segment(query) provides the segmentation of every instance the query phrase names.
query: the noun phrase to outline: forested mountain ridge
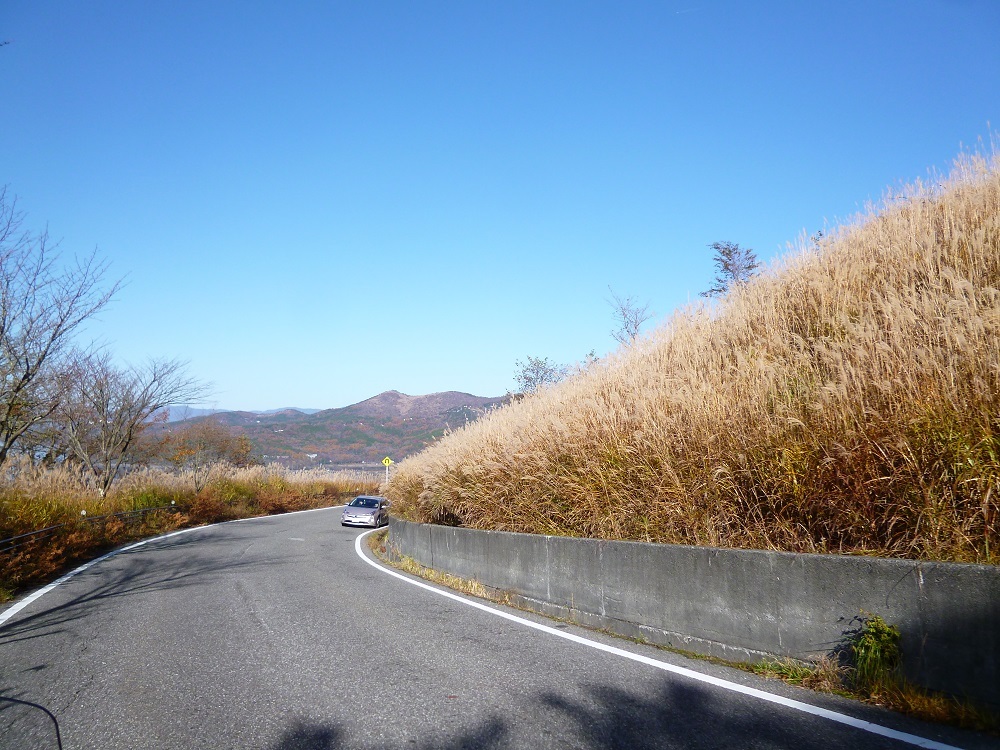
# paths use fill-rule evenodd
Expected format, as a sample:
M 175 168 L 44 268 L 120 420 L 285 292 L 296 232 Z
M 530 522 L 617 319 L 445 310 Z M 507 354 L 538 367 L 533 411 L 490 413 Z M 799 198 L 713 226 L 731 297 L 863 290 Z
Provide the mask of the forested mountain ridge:
M 385 455 L 398 460 L 427 446 L 449 429 L 453 429 L 475 420 L 489 409 L 504 403 L 507 397 L 484 397 L 453 391 L 413 396 L 390 390 L 356 404 L 307 414 L 292 408 L 270 413 L 243 411 L 227 411 L 166 424 L 158 429 L 169 432 L 183 425 L 203 420 L 213 420 L 245 434 L 252 442 L 256 452 L 264 461 L 276 461 L 291 466 L 330 464 L 342 466 L 379 463 Z

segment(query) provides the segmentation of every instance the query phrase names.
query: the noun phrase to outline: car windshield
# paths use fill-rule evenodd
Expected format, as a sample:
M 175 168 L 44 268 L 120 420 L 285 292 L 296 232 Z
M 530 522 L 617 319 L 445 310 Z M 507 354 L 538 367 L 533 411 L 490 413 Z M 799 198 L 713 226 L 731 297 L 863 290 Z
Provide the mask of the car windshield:
M 378 499 L 367 497 L 357 497 L 350 503 L 350 507 L 361 508 L 374 509 L 378 507 Z

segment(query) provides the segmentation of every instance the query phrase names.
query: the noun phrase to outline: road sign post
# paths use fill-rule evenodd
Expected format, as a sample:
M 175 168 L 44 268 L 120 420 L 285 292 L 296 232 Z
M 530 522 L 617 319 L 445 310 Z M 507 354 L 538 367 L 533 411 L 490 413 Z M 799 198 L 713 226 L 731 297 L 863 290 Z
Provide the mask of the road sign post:
M 386 485 L 389 480 L 389 469 L 390 465 L 394 463 L 390 457 L 386 456 L 382 461 L 385 467 L 386 476 L 385 479 Z

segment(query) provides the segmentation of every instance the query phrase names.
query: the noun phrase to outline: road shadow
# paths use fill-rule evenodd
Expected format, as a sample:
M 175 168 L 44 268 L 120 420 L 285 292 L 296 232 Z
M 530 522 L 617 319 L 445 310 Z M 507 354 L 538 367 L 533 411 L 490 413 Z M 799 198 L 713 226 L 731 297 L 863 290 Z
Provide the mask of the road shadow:
M 58 721 L 54 714 L 43 705 L 11 696 L 0 696 L 0 750 L 61 750 L 62 740 Z
M 680 684 L 664 679 L 650 695 L 604 685 L 586 685 L 571 697 L 550 691 L 528 697 L 524 708 L 532 707 L 530 725 L 521 727 L 521 716 L 500 717 L 495 711 L 481 718 L 474 728 L 451 735 L 445 725 L 435 736 L 394 743 L 383 741 L 368 744 L 349 741 L 349 730 L 343 724 L 294 721 L 267 750 L 485 750 L 504 748 L 569 747 L 590 750 L 661 750 L 701 748 L 791 748 L 803 750 L 841 746 L 838 742 L 859 739 L 848 733 L 838 739 L 837 733 L 819 735 L 807 721 L 775 721 L 774 712 L 741 706 L 739 697 L 734 702 L 700 686 Z M 852 743 L 851 747 L 878 748 L 905 747 L 890 742 Z
M 266 750 L 343 750 L 347 748 L 383 748 L 387 750 L 393 746 L 382 743 L 372 746 L 349 744 L 346 738 L 346 731 L 338 723 L 315 723 L 297 720 L 287 728 L 276 742 L 268 746 Z M 472 729 L 463 731 L 454 737 L 443 740 L 437 737 L 425 740 L 412 740 L 398 746 L 410 750 L 493 750 L 504 746 L 508 734 L 507 723 L 496 717 L 491 717 Z
M 901 750 L 912 745 L 747 697 L 667 677 L 630 688 L 588 682 L 564 691 L 541 691 L 525 694 L 510 714 L 480 705 L 455 728 L 443 723 L 431 733 L 398 739 L 407 732 L 383 719 L 386 738 L 377 738 L 379 724 L 371 725 L 360 716 L 348 722 L 290 718 L 278 736 L 260 750 L 496 750 L 500 748 L 579 748 L 583 750 L 687 750 L 709 748 L 772 750 L 816 750 L 846 746 L 856 750 Z M 15 700 L 6 710 L 0 699 L 0 748 L 49 750 L 57 747 L 55 718 L 42 707 Z M 928 728 L 927 737 L 971 749 L 996 747 L 995 737 Z M 219 747 L 238 746 L 219 736 Z M 364 740 L 355 739 L 363 725 Z
M 343 731 L 337 724 L 329 724 L 313 723 L 297 720 L 290 727 L 286 729 L 279 740 L 268 748 L 275 750 L 335 750 L 343 746 Z
M 788 717 L 788 721 L 775 721 L 775 710 L 762 703 L 748 707 L 740 696 L 724 695 L 694 684 L 663 679 L 653 692 L 646 695 L 605 685 L 587 685 L 583 687 L 583 697 L 569 698 L 551 693 L 542 696 L 542 702 L 563 717 L 572 746 L 594 750 L 662 750 L 674 748 L 730 748 L 734 747 L 775 748 L 827 748 L 840 745 L 828 735 L 817 737 L 814 729 L 806 730 L 807 722 Z
M 710 688 L 699 683 L 662 677 L 653 690 L 642 693 L 602 684 L 582 685 L 582 697 L 569 698 L 553 693 L 545 693 L 540 700 L 568 720 L 566 726 L 573 729 L 571 746 L 590 750 L 664 750 L 696 748 L 790 748 L 801 750 L 837 747 L 893 749 L 913 748 L 912 744 L 842 723 L 732 692 Z M 859 719 L 886 728 L 964 748 L 997 748 L 997 738 L 985 733 L 928 723 L 872 706 L 856 704 L 850 712 Z M 810 701 L 808 691 L 803 690 L 802 701 L 824 703 L 823 695 Z M 838 713 L 844 709 L 830 708 Z
M 76 576 L 64 586 L 73 585 L 80 593 L 58 604 L 40 609 L 34 604 L 32 614 L 18 615 L 0 627 L 0 647 L 21 641 L 61 633 L 70 624 L 84 619 L 106 600 L 205 584 L 220 574 L 263 567 L 273 568 L 288 563 L 283 557 L 256 558 L 249 560 L 236 557 L 232 554 L 219 554 L 220 544 L 235 550 L 260 537 L 245 534 L 237 538 L 215 537 L 209 547 L 201 540 L 185 535 L 174 539 L 162 540 L 150 545 L 118 553 L 103 563 Z M 169 556 L 145 554 L 153 550 L 160 552 L 171 550 L 178 553 Z M 50 594 L 52 600 L 58 598 Z
M 652 685 L 645 680 L 642 688 L 630 689 L 594 683 L 580 685 L 571 694 L 548 691 L 526 695 L 521 705 L 524 714 L 500 715 L 500 711 L 481 711 L 472 729 L 440 727 L 432 736 L 411 738 L 405 741 L 351 741 L 349 727 L 341 723 L 293 721 L 267 750 L 489 750 L 500 748 L 579 748 L 583 750 L 690 750 L 694 748 L 753 748 L 757 750 L 827 750 L 832 747 L 849 747 L 853 750 L 902 750 L 911 744 L 751 698 L 664 676 Z M 912 721 L 909 728 L 927 738 L 972 749 L 996 747 L 996 739 L 987 735 L 931 725 L 915 728 Z

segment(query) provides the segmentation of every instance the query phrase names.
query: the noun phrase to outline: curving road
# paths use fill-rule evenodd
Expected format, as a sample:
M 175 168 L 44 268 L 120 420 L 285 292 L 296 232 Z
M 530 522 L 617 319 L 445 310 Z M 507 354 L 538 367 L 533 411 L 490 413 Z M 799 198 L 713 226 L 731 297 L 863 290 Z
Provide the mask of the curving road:
M 936 727 L 832 697 L 823 696 L 511 610 L 505 613 L 549 626 L 544 630 L 476 608 L 391 574 L 359 557 L 358 530 L 341 528 L 337 508 L 204 527 L 152 541 L 98 562 L 12 614 L 0 613 L 0 696 L 0 714 L 0 748 L 55 750 L 57 722 L 63 748 L 248 748 L 268 750 L 523 748 L 887 748 L 938 747 L 997 748 L 997 738 Z M 800 701 L 909 735 L 896 739 L 733 690 L 743 686 Z M 695 670 L 716 684 L 666 670 L 657 664 Z M 611 653 L 587 644 L 611 645 Z

